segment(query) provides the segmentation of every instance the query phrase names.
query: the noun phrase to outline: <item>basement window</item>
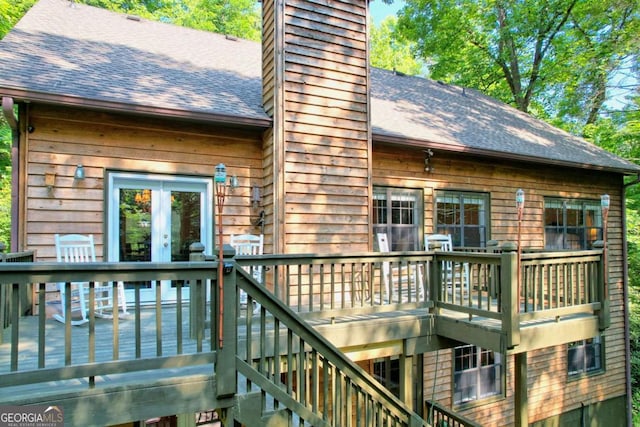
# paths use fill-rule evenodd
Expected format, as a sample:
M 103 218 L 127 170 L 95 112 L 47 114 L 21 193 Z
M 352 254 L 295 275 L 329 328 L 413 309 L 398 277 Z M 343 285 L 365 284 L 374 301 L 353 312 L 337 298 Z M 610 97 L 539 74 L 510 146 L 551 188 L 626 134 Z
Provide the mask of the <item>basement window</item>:
M 399 359 L 395 358 L 393 359 L 388 357 L 386 358 L 378 359 L 374 361 L 373 370 L 373 377 L 377 380 L 397 397 L 399 396 L 399 385 L 400 381 L 399 368 Z
M 571 376 L 577 376 L 603 371 L 601 338 L 598 336 L 593 338 L 584 340 L 576 341 L 568 344 L 568 351 L 567 355 L 568 363 L 568 374 Z
M 502 394 L 503 374 L 503 368 L 502 355 L 498 353 L 472 345 L 466 345 L 454 348 L 454 404 L 462 404 Z

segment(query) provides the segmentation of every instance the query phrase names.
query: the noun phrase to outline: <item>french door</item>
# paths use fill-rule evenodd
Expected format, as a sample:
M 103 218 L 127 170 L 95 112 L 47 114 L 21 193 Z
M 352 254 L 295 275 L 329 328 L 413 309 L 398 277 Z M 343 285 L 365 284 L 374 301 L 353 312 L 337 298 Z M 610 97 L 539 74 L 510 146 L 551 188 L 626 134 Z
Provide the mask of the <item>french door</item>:
M 211 179 L 201 178 L 125 173 L 110 173 L 108 180 L 108 221 L 107 228 L 108 250 L 108 260 L 112 262 L 172 262 L 189 260 L 189 246 L 195 242 L 203 242 L 207 253 L 211 253 L 212 243 L 212 213 L 213 191 Z M 133 289 L 137 286 L 141 288 L 141 302 L 154 302 L 158 285 L 163 303 L 175 301 L 177 283 L 173 281 L 124 283 L 128 301 L 134 301 Z M 183 295 L 188 292 L 188 288 L 183 288 Z

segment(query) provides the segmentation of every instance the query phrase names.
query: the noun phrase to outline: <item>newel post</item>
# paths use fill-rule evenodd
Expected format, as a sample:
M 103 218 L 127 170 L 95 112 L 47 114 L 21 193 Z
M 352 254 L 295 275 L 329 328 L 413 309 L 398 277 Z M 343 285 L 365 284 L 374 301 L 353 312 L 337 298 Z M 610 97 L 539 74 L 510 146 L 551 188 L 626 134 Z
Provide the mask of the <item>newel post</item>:
M 519 316 L 518 278 L 520 273 L 518 270 L 518 257 L 517 244 L 511 242 L 507 242 L 502 246 L 501 263 L 501 282 L 500 291 L 502 294 L 502 330 L 506 337 L 506 345 L 508 349 L 515 347 L 520 343 Z
M 598 299 L 601 304 L 601 308 L 598 314 L 599 318 L 599 330 L 604 330 L 610 326 L 610 301 L 608 295 L 608 285 L 607 262 L 605 242 L 600 240 L 593 243 L 593 249 L 602 249 L 602 254 L 598 263 L 596 276 L 597 291 Z
M 236 384 L 237 316 L 236 268 L 234 259 L 236 252 L 232 246 L 224 244 L 220 252 L 216 247 L 216 253 L 223 253 L 223 265 L 218 265 L 218 255 L 204 255 L 205 246 L 201 243 L 197 242 L 190 245 L 190 262 L 216 261 L 215 279 L 221 276 L 217 274 L 221 268 L 224 288 L 222 304 L 218 304 L 217 292 L 213 292 L 211 296 L 212 300 L 207 304 L 206 297 L 206 287 L 203 281 L 199 280 L 191 283 L 190 288 L 191 308 L 190 312 L 191 330 L 192 338 L 202 341 L 204 332 L 207 323 L 205 313 L 209 308 L 209 324 L 211 331 L 211 340 L 216 347 L 217 355 L 215 365 L 217 396 L 222 397 L 231 396 L 237 393 Z M 219 307 L 224 307 L 221 318 Z M 214 288 L 218 289 L 217 282 Z
M 235 248 L 228 244 L 224 244 L 222 249 L 223 257 L 222 266 L 217 266 L 223 270 L 223 299 L 222 304 L 216 307 L 224 307 L 221 318 L 222 323 L 221 327 L 222 335 L 219 339 L 219 345 L 216 363 L 216 377 L 217 397 L 234 396 L 237 392 L 236 370 L 237 338 L 238 319 L 237 316 L 237 299 L 236 266 L 234 258 L 236 254 Z M 217 318 L 220 313 L 215 313 Z

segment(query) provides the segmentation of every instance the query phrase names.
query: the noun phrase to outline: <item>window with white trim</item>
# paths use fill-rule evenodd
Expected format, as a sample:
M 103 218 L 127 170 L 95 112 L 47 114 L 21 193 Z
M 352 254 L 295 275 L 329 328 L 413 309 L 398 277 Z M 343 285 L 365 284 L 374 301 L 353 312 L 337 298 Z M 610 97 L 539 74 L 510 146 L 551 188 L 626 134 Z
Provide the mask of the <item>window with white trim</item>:
M 572 376 L 598 372 L 603 370 L 602 357 L 602 351 L 601 338 L 598 336 L 593 338 L 573 342 L 568 344 L 568 351 L 567 355 L 568 363 L 568 374 Z
M 454 348 L 454 404 L 461 404 L 485 398 L 502 394 L 503 385 L 503 368 L 502 355 L 498 353 L 472 345 L 467 345 Z
M 602 215 L 600 202 L 591 200 L 568 200 L 556 198 L 545 198 L 544 203 L 545 239 L 545 249 L 589 249 L 596 240 L 602 239 Z
M 436 196 L 436 206 L 435 229 L 437 234 L 451 234 L 453 246 L 486 247 L 489 216 L 489 194 L 455 191 L 437 191 Z
M 409 251 L 421 249 L 421 240 L 423 208 L 423 195 L 422 190 L 403 189 L 386 187 L 374 187 L 373 192 L 373 234 L 386 233 L 389 241 L 391 251 Z

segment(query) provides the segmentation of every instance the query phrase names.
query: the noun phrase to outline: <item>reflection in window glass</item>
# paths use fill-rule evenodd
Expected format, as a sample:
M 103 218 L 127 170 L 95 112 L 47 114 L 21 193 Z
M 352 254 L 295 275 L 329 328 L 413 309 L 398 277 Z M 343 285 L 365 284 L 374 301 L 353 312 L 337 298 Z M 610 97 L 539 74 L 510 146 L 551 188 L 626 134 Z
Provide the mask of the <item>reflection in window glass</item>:
M 575 375 L 599 371 L 602 370 L 602 350 L 599 336 L 590 339 L 573 342 L 568 344 L 568 371 L 569 375 Z
M 476 193 L 444 191 L 436 194 L 436 233 L 443 234 L 450 234 L 454 246 L 482 247 L 486 246 L 487 237 L 486 232 L 488 225 L 488 212 L 489 198 L 488 194 L 482 193 Z
M 176 191 L 171 191 L 171 213 L 172 217 L 171 226 L 171 239 L 172 243 L 171 248 L 171 261 L 188 261 L 190 254 L 189 248 L 192 243 L 201 241 L 200 231 L 201 232 L 200 220 L 201 218 L 201 192 Z
M 422 190 L 416 190 L 378 187 L 374 189 L 373 200 L 373 233 L 387 233 L 391 251 L 411 251 L 420 249 L 420 236 L 422 228 Z
M 125 262 L 130 261 L 151 261 L 151 203 L 152 193 L 151 189 L 120 189 L 119 206 L 119 228 L 120 248 L 119 261 Z
M 501 354 L 472 345 L 466 345 L 454 348 L 454 403 L 459 404 L 488 397 L 502 394 L 502 377 L 503 373 L 502 364 L 502 358 Z
M 544 215 L 545 225 L 545 249 L 589 249 L 596 240 L 602 239 L 602 215 L 599 201 L 561 200 L 563 199 L 546 198 Z

